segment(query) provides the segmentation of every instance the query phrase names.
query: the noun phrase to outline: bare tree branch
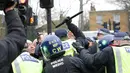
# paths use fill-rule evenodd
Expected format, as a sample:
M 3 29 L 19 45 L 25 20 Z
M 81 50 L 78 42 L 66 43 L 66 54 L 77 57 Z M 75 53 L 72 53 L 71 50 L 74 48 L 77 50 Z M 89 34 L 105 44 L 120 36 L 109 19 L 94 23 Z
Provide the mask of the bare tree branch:
M 38 0 L 36 10 L 35 12 L 37 15 L 38 11 L 39 1 Z
M 107 1 L 118 6 L 124 9 L 126 9 L 130 8 L 130 0 L 109 0 Z
M 90 0 L 86 0 L 86 1 L 83 5 L 83 6 L 87 4 L 88 4 L 89 1 L 92 1 Z

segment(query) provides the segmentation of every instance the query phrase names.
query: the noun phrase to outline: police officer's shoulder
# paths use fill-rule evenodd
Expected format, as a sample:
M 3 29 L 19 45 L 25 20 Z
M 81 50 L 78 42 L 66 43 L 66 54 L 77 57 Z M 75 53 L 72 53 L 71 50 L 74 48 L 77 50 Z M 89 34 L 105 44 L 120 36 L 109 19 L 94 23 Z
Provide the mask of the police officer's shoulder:
M 102 51 L 104 52 L 108 52 L 112 51 L 112 47 L 110 46 L 105 47 Z
M 84 62 L 78 57 L 70 57 L 70 59 L 71 63 L 78 64 L 80 62 Z

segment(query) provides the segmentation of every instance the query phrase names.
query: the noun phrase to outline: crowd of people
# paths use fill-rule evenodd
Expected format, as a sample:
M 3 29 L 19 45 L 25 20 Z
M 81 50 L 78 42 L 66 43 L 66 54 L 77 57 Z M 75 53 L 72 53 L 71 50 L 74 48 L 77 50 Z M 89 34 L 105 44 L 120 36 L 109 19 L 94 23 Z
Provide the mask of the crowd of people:
M 107 29 L 101 27 L 98 31 L 97 36 L 95 40 L 91 40 L 91 38 L 85 36 L 81 30 L 69 20 L 69 16 L 63 21 L 66 21 L 66 25 L 69 29 L 58 29 L 52 34 L 43 33 L 39 33 L 38 37 L 33 41 L 27 40 L 24 27 L 18 14 L 14 9 L 15 5 L 16 6 L 15 2 L 12 6 L 5 8 L 4 13 L 5 11 L 5 18 L 7 25 L 8 32 L 6 37 L 1 40 L 0 41 L 1 52 L 0 55 L 0 73 L 129 73 L 130 71 L 130 37 L 128 32 L 120 32 L 120 31 L 112 33 Z

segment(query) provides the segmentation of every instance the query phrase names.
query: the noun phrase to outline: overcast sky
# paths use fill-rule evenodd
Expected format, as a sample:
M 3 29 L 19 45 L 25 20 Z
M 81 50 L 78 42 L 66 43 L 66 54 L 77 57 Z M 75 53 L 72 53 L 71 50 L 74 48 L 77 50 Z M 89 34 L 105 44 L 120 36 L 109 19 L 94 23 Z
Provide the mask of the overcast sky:
M 60 9 L 65 10 L 70 9 L 68 13 L 67 12 L 67 16 L 71 16 L 78 12 L 79 12 L 79 0 L 54 0 L 54 8 L 55 8 L 60 11 Z M 118 9 L 120 8 L 112 4 L 106 2 L 106 0 L 91 0 L 91 2 L 87 3 L 89 4 L 84 5 L 84 12 L 86 13 L 87 11 L 87 14 L 90 10 L 90 4 L 93 3 L 94 4 L 97 11 L 108 10 L 113 10 Z M 37 1 L 39 0 L 31 0 L 31 6 L 33 6 L 34 10 L 37 6 Z M 74 22 L 77 26 L 78 22 L 78 15 L 77 17 L 73 19 L 73 24 Z
M 71 16 L 77 13 L 78 11 L 79 13 L 79 0 L 54 0 L 54 8 L 58 10 L 57 11 L 59 10 L 60 12 L 60 9 L 65 10 L 69 9 L 69 13 L 68 11 L 67 16 Z M 87 3 L 89 4 L 84 5 L 84 13 L 88 12 L 87 13 L 90 11 L 90 4 L 93 3 L 94 4 L 97 11 L 106 10 L 113 10 L 118 9 L 120 8 L 112 4 L 107 3 L 106 0 L 91 0 L 91 2 Z M 38 6 L 36 5 L 40 5 L 38 3 L 39 0 L 30 0 L 30 5 L 33 7 L 34 13 L 37 7 L 39 8 L 37 9 L 41 8 Z M 77 26 L 78 22 L 78 16 L 73 19 L 73 24 L 74 22 Z

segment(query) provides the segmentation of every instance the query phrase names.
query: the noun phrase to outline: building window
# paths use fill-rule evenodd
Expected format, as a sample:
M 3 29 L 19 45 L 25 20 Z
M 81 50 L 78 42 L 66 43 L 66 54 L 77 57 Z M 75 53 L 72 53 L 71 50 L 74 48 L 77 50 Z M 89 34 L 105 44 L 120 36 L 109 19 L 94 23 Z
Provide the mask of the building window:
M 98 24 L 102 24 L 103 22 L 102 23 L 103 17 L 100 15 L 99 14 L 96 18 L 96 23 Z
M 114 14 L 113 17 L 113 21 L 117 22 L 116 23 L 120 22 L 120 15 L 118 14 Z

